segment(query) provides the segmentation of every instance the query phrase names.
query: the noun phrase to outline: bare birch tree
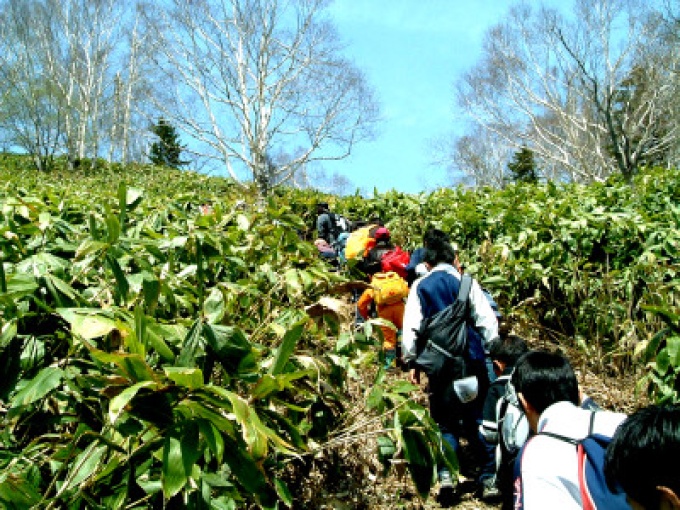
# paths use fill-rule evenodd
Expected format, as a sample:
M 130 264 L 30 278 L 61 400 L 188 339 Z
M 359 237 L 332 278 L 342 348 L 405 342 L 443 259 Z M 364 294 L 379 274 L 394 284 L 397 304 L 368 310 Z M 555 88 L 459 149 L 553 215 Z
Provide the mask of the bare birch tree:
M 471 117 L 518 149 L 524 143 L 542 160 L 575 180 L 602 180 L 616 170 L 630 180 L 644 158 L 667 147 L 677 139 L 676 129 L 666 130 L 661 136 L 656 128 L 665 114 L 672 91 L 669 82 L 668 70 L 655 65 L 657 61 L 648 59 L 646 48 L 658 41 L 659 23 L 648 3 L 641 0 L 575 0 L 573 17 L 567 17 L 552 9 L 544 8 L 534 9 L 525 2 L 511 9 L 507 18 L 487 33 L 480 62 L 458 83 L 457 92 L 459 103 Z M 634 101 L 628 101 L 622 88 L 635 68 L 644 68 L 652 83 L 637 83 Z
M 63 134 L 64 125 L 61 113 L 58 87 L 49 80 L 45 80 L 45 68 L 41 46 L 34 34 L 35 26 L 32 20 L 46 16 L 46 12 L 40 4 L 18 0 L 7 0 L 0 3 L 0 80 L 3 85 L 3 91 L 0 97 L 0 130 L 7 146 L 20 148 L 30 154 L 37 169 L 44 171 L 50 167 L 54 156 L 60 149 L 60 140 Z
M 171 0 L 169 10 L 155 3 L 148 5 L 147 18 L 154 31 L 158 54 L 164 57 L 159 63 L 167 76 L 165 81 L 169 95 L 159 106 L 164 116 L 195 140 L 197 144 L 188 144 L 219 163 L 236 180 L 251 179 L 256 182 L 260 193 L 265 196 L 274 184 L 287 182 L 302 165 L 315 160 L 335 160 L 348 156 L 356 142 L 370 135 L 377 111 L 372 92 L 360 71 L 350 62 L 342 58 L 334 29 L 324 18 L 324 0 Z M 275 167 L 268 165 L 267 155 L 282 151 L 289 152 L 296 147 L 295 157 Z
M 132 30 L 127 29 L 134 20 L 134 9 L 129 13 L 128 8 L 135 5 L 111 0 L 0 0 L 2 23 L 0 30 L 0 72 L 8 91 L 1 99 L 6 116 L 0 122 L 0 127 L 11 144 L 22 148 L 32 154 L 38 168 L 45 169 L 54 154 L 65 154 L 71 167 L 84 158 L 94 159 L 106 155 L 126 162 L 134 152 L 132 141 L 140 133 L 133 128 L 140 125 L 141 92 L 147 90 L 141 70 L 141 53 L 146 53 L 134 24 Z M 144 130 L 149 126 L 144 118 Z M 141 159 L 141 151 L 137 150 L 137 157 Z

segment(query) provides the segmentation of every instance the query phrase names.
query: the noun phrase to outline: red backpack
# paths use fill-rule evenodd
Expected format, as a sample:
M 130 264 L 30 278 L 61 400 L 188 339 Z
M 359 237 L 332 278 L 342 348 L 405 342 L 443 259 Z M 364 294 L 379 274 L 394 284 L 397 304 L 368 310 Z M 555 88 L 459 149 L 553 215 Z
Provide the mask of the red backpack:
M 408 252 L 402 250 L 401 247 L 398 246 L 393 249 L 383 254 L 381 260 L 382 271 L 385 272 L 393 271 L 403 278 L 406 278 L 407 273 L 406 268 L 410 260 L 410 256 Z

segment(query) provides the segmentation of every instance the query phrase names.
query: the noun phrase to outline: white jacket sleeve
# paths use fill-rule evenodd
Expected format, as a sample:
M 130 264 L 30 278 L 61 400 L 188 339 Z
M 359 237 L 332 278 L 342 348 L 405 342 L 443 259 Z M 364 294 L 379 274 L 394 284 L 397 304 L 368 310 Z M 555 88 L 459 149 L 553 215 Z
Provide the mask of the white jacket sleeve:
M 415 330 L 419 329 L 423 318 L 421 305 L 417 290 L 420 278 L 413 283 L 408 296 L 405 308 L 402 332 L 402 353 L 405 363 L 416 358 L 416 339 Z
M 498 321 L 492 308 L 477 281 L 474 279 L 470 293 L 470 313 L 476 329 L 482 336 L 484 349 L 487 350 L 490 343 L 493 339 L 499 336 L 498 327 Z

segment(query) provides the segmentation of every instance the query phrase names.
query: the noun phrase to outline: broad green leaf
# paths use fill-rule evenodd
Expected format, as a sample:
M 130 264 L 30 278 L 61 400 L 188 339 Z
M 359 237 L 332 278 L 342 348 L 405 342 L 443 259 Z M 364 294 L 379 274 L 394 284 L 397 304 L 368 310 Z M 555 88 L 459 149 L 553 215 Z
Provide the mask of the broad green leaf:
M 221 291 L 217 287 L 213 287 L 205 301 L 203 307 L 203 313 L 208 323 L 213 324 L 219 323 L 224 317 L 226 310 L 224 297 Z
M 65 319 L 71 326 L 72 333 L 81 337 L 87 340 L 101 337 L 106 335 L 118 327 L 116 321 L 110 317 L 108 313 L 98 309 L 74 308 L 59 308 L 55 311 Z
M 198 354 L 203 354 L 203 341 L 201 336 L 202 326 L 202 321 L 199 319 L 194 321 L 183 342 L 182 349 L 177 361 L 177 366 L 187 367 L 191 367 L 195 366 L 195 360 Z
M 16 319 L 12 319 L 12 320 L 2 323 L 2 327 L 0 329 L 0 349 L 5 349 L 11 340 L 14 339 L 17 333 L 17 328 Z
M 97 442 L 93 442 L 78 455 L 73 463 L 66 479 L 66 483 L 61 487 L 58 493 L 60 495 L 79 485 L 96 474 L 96 470 L 102 458 L 108 449 L 105 445 L 101 445 Z
M 57 289 L 63 294 L 69 298 L 74 301 L 79 301 L 79 295 L 71 286 L 61 279 L 51 274 L 45 275 L 44 277 L 49 280 L 53 286 Z
M 287 292 L 293 296 L 297 296 L 301 295 L 303 291 L 303 287 L 296 269 L 292 268 L 287 270 L 284 274 Z
M 107 249 L 109 245 L 103 242 L 92 240 L 84 240 L 81 244 L 76 251 L 75 260 L 81 260 L 89 256 L 96 255 L 103 252 Z
M 674 368 L 676 372 L 680 369 L 680 336 L 674 336 L 667 339 L 667 346 L 666 348 L 668 352 L 669 358 L 671 364 Z
M 295 349 L 296 344 L 302 335 L 306 321 L 306 317 L 292 325 L 285 334 L 279 347 L 278 347 L 274 362 L 269 372 L 273 375 L 277 375 L 283 372 L 287 363 Z
M 252 346 L 241 330 L 237 328 L 211 324 L 204 324 L 203 327 L 204 336 L 207 343 L 216 355 L 218 360 L 229 373 L 236 373 L 247 368 L 243 363 L 249 359 L 253 350 Z
M 291 383 L 292 381 L 307 377 L 313 377 L 316 373 L 312 370 L 303 370 L 274 376 L 267 374 L 261 377 L 251 392 L 251 397 L 254 399 L 261 399 L 269 397 L 273 393 L 279 392 L 292 387 Z
M 282 480 L 275 476 L 274 482 L 277 494 L 283 503 L 292 509 L 294 501 L 291 493 L 286 483 Z
M 202 387 L 204 383 L 203 372 L 197 368 L 173 367 L 164 367 L 164 371 L 167 377 L 178 385 L 193 390 Z
M 120 416 L 124 409 L 132 399 L 136 396 L 140 389 L 144 388 L 155 387 L 157 386 L 155 382 L 151 381 L 144 381 L 135 384 L 127 388 L 112 399 L 109 405 L 109 413 L 108 413 L 111 424 L 114 424 Z
M 157 305 L 160 294 L 161 288 L 161 284 L 159 280 L 155 278 L 144 278 L 142 282 L 144 296 L 144 300 L 147 312 L 152 315 Z
M 128 281 L 117 260 L 111 253 L 107 253 L 106 258 L 116 281 L 116 293 L 120 298 L 123 303 L 127 302 L 128 295 L 130 286 Z
M 42 500 L 42 492 L 39 487 L 33 484 L 26 478 L 25 473 L 9 472 L 9 469 L 0 475 L 0 505 L 4 508 L 15 510 L 28 510 L 35 507 Z
M 246 400 L 232 392 L 226 392 L 227 396 L 232 404 L 232 411 L 241 428 L 244 441 L 248 446 L 248 450 L 253 459 L 258 460 L 264 459 L 268 451 L 267 444 L 267 436 L 265 433 L 265 428 L 261 422 L 259 417 L 255 411 Z
M 121 222 L 118 217 L 114 216 L 113 214 L 109 214 L 106 218 L 107 232 L 107 240 L 110 245 L 115 244 L 118 240 L 120 236 L 121 230 Z
M 51 273 L 60 273 L 70 266 L 69 261 L 46 252 L 41 252 L 25 259 L 17 265 L 16 270 L 21 273 L 31 274 L 36 277 L 40 277 L 45 276 Z
M 163 453 L 162 480 L 164 496 L 168 499 L 175 495 L 186 485 L 191 474 L 194 464 L 201 454 L 199 447 L 199 430 L 197 424 L 185 423 L 184 427 L 173 429 L 167 433 Z
M 156 377 L 153 371 L 142 357 L 136 354 L 116 353 L 109 353 L 94 348 L 86 343 L 92 357 L 96 360 L 102 363 L 112 363 L 118 366 L 122 374 L 135 382 L 146 381 L 155 381 Z
M 218 427 L 210 421 L 204 419 L 198 421 L 199 429 L 201 434 L 205 440 L 210 450 L 215 456 L 218 464 L 222 464 L 224 452 L 224 439 L 222 433 Z
M 43 369 L 31 380 L 11 399 L 12 407 L 15 408 L 28 405 L 36 401 L 41 399 L 57 388 L 61 385 L 64 374 L 63 370 L 58 367 L 51 366 Z
M 14 300 L 19 300 L 26 296 L 33 295 L 39 287 L 36 279 L 32 275 L 19 273 L 7 275 L 7 296 Z
M 424 431 L 417 428 L 407 428 L 402 429 L 402 435 L 401 440 L 405 458 L 408 462 L 409 471 L 420 496 L 426 500 L 434 481 L 435 468 L 436 468 L 433 454 Z
M 263 472 L 260 467 L 259 463 L 254 460 L 241 445 L 230 439 L 225 446 L 224 457 L 232 472 L 239 482 L 248 493 L 256 496 L 261 503 L 271 504 L 276 495 L 273 489 L 268 485 Z
M 157 352 L 165 362 L 174 362 L 175 358 L 175 354 L 167 344 L 165 338 L 167 331 L 160 326 L 153 322 L 147 322 L 146 333 L 146 337 L 149 347 Z

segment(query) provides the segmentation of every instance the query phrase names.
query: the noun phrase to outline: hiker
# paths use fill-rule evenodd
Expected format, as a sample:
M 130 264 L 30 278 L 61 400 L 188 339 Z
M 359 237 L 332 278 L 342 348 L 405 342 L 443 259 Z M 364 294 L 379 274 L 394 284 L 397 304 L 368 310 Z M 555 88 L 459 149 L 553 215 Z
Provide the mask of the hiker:
M 495 315 L 477 282 L 473 280 L 469 297 L 469 323 L 474 327 L 468 327 L 468 358 L 484 368 L 477 373 L 478 395 L 469 402 L 462 404 L 454 401 L 450 391 L 451 381 L 428 380 L 429 405 L 431 416 L 439 427 L 442 437 L 454 451 L 459 452 L 459 437 L 464 434 L 473 447 L 482 448 L 477 431 L 488 381 L 487 371 L 484 367 L 485 349 L 498 334 L 498 323 Z M 402 342 L 403 359 L 409 368 L 409 381 L 416 385 L 420 383 L 420 372 L 415 362 L 417 357 L 416 332 L 420 330 L 423 320 L 436 314 L 455 301 L 460 287 L 461 276 L 456 267 L 458 260 L 457 254 L 447 235 L 440 230 L 430 229 L 424 239 L 425 251 L 423 260 L 432 270 L 414 282 L 410 290 L 405 309 Z M 450 471 L 444 467 L 438 467 L 439 499 L 442 504 L 449 504 L 454 497 L 457 480 L 453 480 Z
M 404 299 L 408 294 L 408 287 L 405 281 L 395 273 L 385 273 L 379 272 L 372 276 L 371 286 L 364 291 L 357 302 L 357 308 L 364 320 L 368 319 L 370 304 L 375 303 L 378 318 L 386 320 L 392 323 L 393 327 L 386 325 L 380 325 L 383 337 L 384 369 L 390 368 L 397 359 L 397 337 L 403 326 L 403 318 L 405 306 Z
M 389 230 L 385 227 L 379 227 L 375 229 L 373 237 L 376 240 L 372 247 L 368 250 L 367 254 L 364 258 L 361 268 L 366 275 L 370 278 L 374 274 L 382 270 L 381 260 L 384 254 L 394 249 L 395 248 L 391 240 L 391 235 Z
M 317 202 L 317 230 L 318 238 L 324 239 L 330 246 L 337 250 L 336 244 L 341 233 L 349 231 L 349 224 L 345 218 L 339 215 L 330 212 L 328 203 L 324 202 Z
M 409 262 L 406 266 L 406 275 L 407 283 L 411 286 L 414 281 L 428 272 L 429 268 L 424 261 L 425 248 L 425 243 L 427 239 L 436 238 L 442 236 L 446 239 L 449 237 L 442 231 L 434 228 L 429 228 L 425 233 L 423 240 L 423 245 L 415 249 L 411 252 Z M 457 258 L 454 263 L 454 268 L 462 275 L 462 267 Z M 453 250 L 456 250 L 455 245 Z
M 320 238 L 314 241 L 314 245 L 315 245 L 321 258 L 332 260 L 337 260 L 337 254 L 335 250 L 331 247 L 325 239 Z
M 503 497 L 503 508 L 512 508 L 512 485 L 514 461 L 518 450 L 526 440 L 529 430 L 526 418 L 514 402 L 509 402 L 506 398 L 508 382 L 518 359 L 529 350 L 526 341 L 521 337 L 514 334 L 494 339 L 489 346 L 489 354 L 496 377 L 490 386 L 484 402 L 482 420 L 479 430 L 487 455 L 486 460 L 483 464 L 479 479 L 482 500 L 489 500 Z
M 573 441 L 579 441 L 594 432 L 610 438 L 625 418 L 625 414 L 603 411 L 593 412 L 579 407 L 580 397 L 576 376 L 568 360 L 559 354 L 542 351 L 529 351 L 518 360 L 510 382 L 534 435 L 528 440 L 519 454 L 515 467 L 516 475 L 514 483 L 514 508 L 528 510 L 549 508 L 570 509 L 582 509 L 584 504 L 579 479 L 579 459 L 576 446 Z
M 605 477 L 611 491 L 620 486 L 628 496 L 628 500 L 634 509 L 655 510 L 680 510 L 680 406 L 657 406 L 653 405 L 634 412 L 618 429 L 606 450 L 604 468 Z

